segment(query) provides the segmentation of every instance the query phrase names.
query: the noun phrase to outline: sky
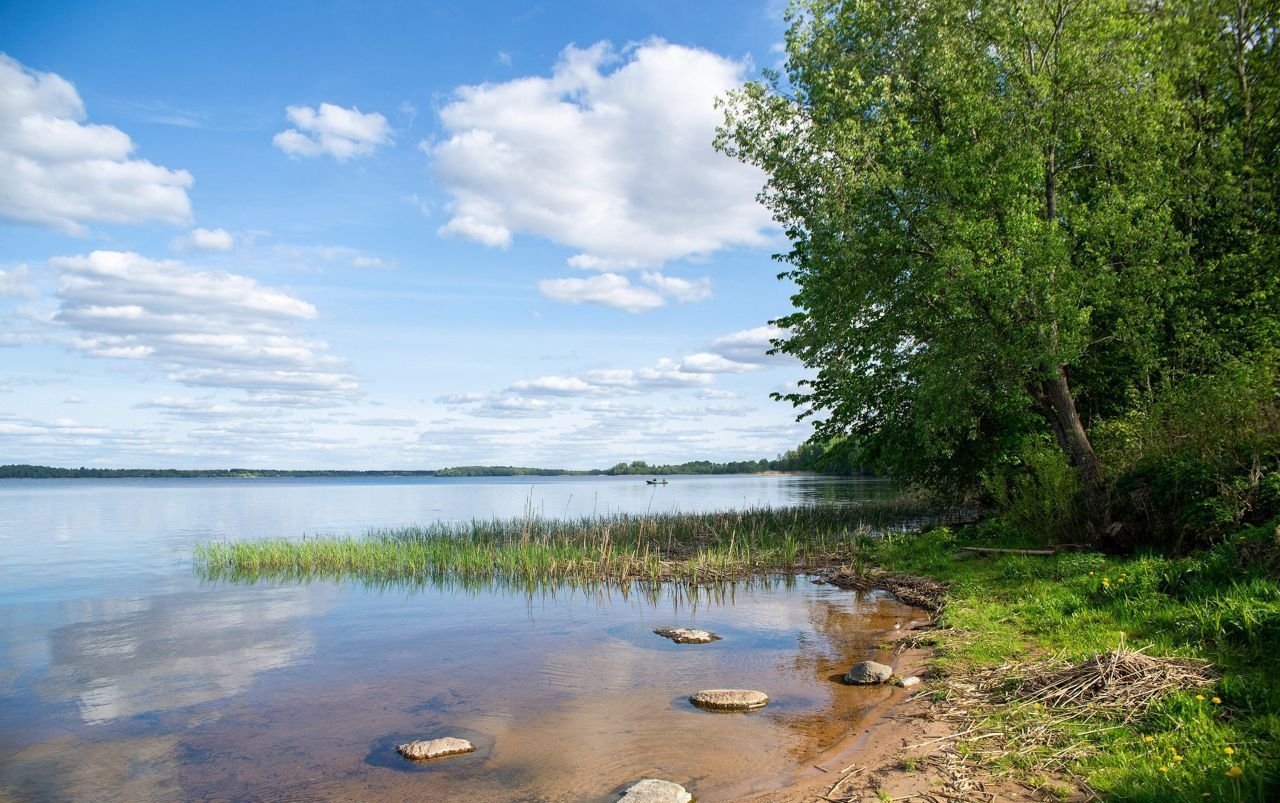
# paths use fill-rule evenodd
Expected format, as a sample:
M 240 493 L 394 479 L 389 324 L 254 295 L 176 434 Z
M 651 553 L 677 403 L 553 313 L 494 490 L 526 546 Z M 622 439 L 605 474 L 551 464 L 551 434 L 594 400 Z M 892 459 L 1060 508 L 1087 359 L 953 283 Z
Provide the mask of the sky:
M 784 26 L 781 2 L 235 2 L 0 2 L 0 463 L 109 467 L 424 469 L 480 463 L 594 469 L 636 459 L 655 463 L 773 457 L 809 435 L 790 405 L 770 399 L 805 376 L 797 362 L 765 353 L 795 289 L 777 277 L 787 240 L 757 198 L 765 175 L 713 150 L 718 97 L 779 63 Z

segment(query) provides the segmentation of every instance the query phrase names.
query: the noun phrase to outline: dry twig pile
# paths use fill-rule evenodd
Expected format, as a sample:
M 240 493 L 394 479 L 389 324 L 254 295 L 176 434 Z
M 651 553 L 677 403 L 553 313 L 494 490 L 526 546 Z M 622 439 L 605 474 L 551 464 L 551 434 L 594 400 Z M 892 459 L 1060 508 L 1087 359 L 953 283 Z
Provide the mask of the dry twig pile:
M 1053 671 L 1031 672 L 1012 694 L 1016 700 L 1059 708 L 1086 706 L 1092 709 L 1124 713 L 1124 722 L 1130 720 L 1158 698 L 1174 691 L 1186 690 L 1208 685 L 1217 677 L 1208 662 L 1184 658 L 1155 657 L 1122 646 L 1115 650 L 1094 656 L 1080 663 Z

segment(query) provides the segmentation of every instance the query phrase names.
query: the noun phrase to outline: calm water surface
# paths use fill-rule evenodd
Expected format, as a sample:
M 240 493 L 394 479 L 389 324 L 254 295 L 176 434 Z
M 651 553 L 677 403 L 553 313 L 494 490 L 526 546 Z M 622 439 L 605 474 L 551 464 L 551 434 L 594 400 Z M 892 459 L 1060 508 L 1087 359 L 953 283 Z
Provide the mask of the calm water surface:
M 880 483 L 803 477 L 677 477 L 661 488 L 628 478 L 0 481 L 0 800 L 247 800 L 336 801 L 380 800 L 609 801 L 630 781 L 655 775 L 684 783 L 709 803 L 778 784 L 844 735 L 888 690 L 847 688 L 832 680 L 853 661 L 875 656 L 880 634 L 912 612 L 880 594 L 854 594 L 786 578 L 694 592 L 674 586 L 654 591 L 427 587 L 375 589 L 352 583 L 202 583 L 190 565 L 194 544 L 217 539 L 358 532 L 374 526 L 536 514 L 574 517 L 613 512 L 686 511 L 851 501 L 888 494 Z M 750 714 L 709 714 L 687 705 L 689 692 L 712 687 L 758 688 L 774 698 L 769 708 Z M 481 748 L 474 755 L 410 766 L 393 753 L 398 740 L 464 735 Z M 662 625 L 698 625 L 726 637 L 711 645 L 673 645 L 649 632 Z

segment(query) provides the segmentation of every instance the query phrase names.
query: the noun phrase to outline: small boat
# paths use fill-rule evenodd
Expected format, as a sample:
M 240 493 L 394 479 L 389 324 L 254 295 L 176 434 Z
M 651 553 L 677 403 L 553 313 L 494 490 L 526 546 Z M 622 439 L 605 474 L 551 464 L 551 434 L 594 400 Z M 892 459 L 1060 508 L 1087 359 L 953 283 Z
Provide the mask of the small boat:
M 650 485 L 665 485 L 669 482 L 664 478 L 662 479 L 654 478 L 652 479 L 647 479 L 646 483 Z

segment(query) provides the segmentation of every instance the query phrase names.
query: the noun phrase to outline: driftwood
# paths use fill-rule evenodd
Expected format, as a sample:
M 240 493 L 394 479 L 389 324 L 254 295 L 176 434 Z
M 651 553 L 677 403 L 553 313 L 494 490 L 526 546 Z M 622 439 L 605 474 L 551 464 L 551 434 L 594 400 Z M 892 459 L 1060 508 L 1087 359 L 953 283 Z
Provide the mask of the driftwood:
M 1085 547 L 1074 544 L 1066 544 L 1044 549 L 1017 549 L 1003 548 L 961 547 L 959 551 L 987 554 L 1011 554 L 1029 556 L 1051 556 L 1070 551 L 1082 551 Z
M 919 576 L 881 571 L 865 573 L 843 566 L 822 571 L 819 576 L 824 582 L 846 589 L 871 590 L 885 590 L 906 604 L 923 609 L 936 615 L 945 605 L 947 585 L 940 582 Z

